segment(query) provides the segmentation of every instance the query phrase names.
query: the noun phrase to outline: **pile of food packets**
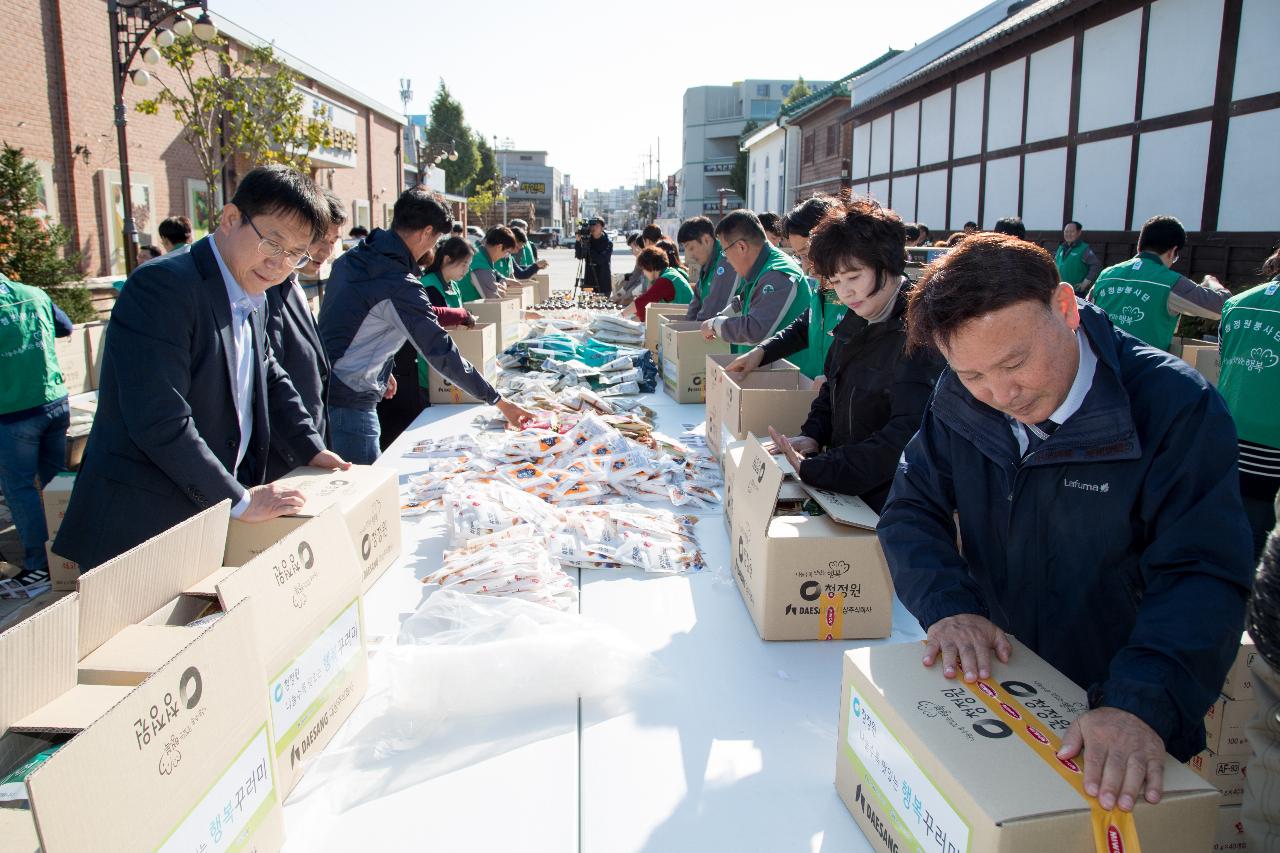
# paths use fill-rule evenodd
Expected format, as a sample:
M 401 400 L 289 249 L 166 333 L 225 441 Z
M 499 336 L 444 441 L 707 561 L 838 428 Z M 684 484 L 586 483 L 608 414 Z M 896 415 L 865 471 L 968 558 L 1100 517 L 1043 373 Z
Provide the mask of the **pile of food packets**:
M 696 519 L 664 509 L 633 505 L 555 507 L 507 483 L 463 478 L 450 483 L 443 496 L 448 542 L 442 567 L 423 582 L 474 594 L 512 596 L 563 609 L 573 606 L 578 596 L 568 569 L 640 570 L 657 574 L 699 571 L 705 566 L 693 532 Z
M 604 343 L 591 336 L 585 329 L 574 332 L 551 331 L 525 339 L 508 348 L 499 358 L 499 365 L 505 371 L 534 371 L 551 379 L 557 388 L 581 386 L 590 387 L 603 396 L 618 396 L 656 391 L 658 372 L 652 353 L 642 348 Z

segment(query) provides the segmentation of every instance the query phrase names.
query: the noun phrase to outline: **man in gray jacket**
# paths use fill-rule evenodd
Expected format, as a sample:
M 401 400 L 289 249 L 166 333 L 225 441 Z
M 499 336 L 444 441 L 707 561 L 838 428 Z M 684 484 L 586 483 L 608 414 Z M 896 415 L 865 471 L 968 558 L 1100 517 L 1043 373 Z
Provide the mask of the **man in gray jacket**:
M 721 244 L 724 259 L 737 274 L 738 284 L 728 306 L 718 315 L 703 322 L 702 328 L 705 339 L 720 338 L 734 345 L 734 352 L 745 352 L 792 322 L 808 308 L 805 277 L 797 262 L 767 240 L 764 228 L 752 211 L 739 210 L 729 214 L 716 227 L 715 235 Z

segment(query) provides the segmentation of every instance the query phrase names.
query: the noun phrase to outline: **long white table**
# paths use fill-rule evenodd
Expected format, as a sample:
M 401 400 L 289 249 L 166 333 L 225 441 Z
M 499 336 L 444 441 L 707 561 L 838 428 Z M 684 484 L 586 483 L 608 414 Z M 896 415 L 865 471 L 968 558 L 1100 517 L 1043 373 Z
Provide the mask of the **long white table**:
M 692 575 L 664 576 L 634 572 L 580 572 L 580 613 L 615 627 L 657 658 L 662 672 L 618 709 L 615 702 L 564 702 L 531 719 L 524 715 L 500 716 L 440 744 L 430 754 L 409 752 L 397 757 L 390 792 L 340 812 L 334 804 L 351 787 L 367 788 L 367 779 L 340 765 L 317 765 L 285 807 L 288 850 L 577 851 L 596 853 L 703 851 L 870 851 L 833 787 L 843 651 L 869 641 L 781 643 L 760 641 L 729 573 L 728 536 L 720 513 L 702 514 L 696 530 L 709 569 Z M 401 621 L 419 605 L 426 589 L 418 579 L 438 567 L 443 549 L 442 515 L 438 513 L 404 521 L 403 556 L 365 597 L 366 625 L 375 649 L 394 643 Z M 427 409 L 378 461 L 406 476 L 421 470 L 421 462 L 402 455 L 416 440 L 471 431 L 476 407 L 441 406 Z M 374 671 L 368 696 L 326 750 L 322 762 L 369 737 L 365 726 L 376 725 L 379 698 L 388 688 Z M 678 405 L 660 391 L 643 399 L 658 413 L 657 428 L 671 436 L 705 419 L 702 405 Z M 896 602 L 891 642 L 922 637 L 914 619 Z

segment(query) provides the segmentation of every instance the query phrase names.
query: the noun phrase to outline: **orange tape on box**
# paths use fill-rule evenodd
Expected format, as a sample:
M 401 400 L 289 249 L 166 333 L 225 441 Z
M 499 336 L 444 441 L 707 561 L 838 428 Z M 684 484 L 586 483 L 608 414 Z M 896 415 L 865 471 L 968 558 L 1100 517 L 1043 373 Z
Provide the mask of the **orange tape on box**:
M 1142 853 L 1132 813 L 1114 809 L 1109 811 L 1103 810 L 1097 799 L 1088 795 L 1084 787 L 1082 766 L 1075 761 L 1057 757 L 1062 742 L 1052 731 L 1035 725 L 1039 720 L 1002 686 L 994 682 L 979 679 L 975 684 L 962 683 L 1001 719 L 1048 765 L 1058 772 L 1085 800 L 1090 808 L 1096 853 Z

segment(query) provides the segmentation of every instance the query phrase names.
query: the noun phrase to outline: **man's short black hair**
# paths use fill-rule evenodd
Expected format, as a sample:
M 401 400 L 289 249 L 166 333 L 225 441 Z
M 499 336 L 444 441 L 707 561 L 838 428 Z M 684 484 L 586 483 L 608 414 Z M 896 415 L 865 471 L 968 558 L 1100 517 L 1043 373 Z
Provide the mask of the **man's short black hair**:
M 663 233 L 660 227 L 655 224 L 651 224 L 644 227 L 641 232 L 641 237 L 645 242 L 647 246 L 655 245 L 659 240 L 663 239 Z
M 710 219 L 704 216 L 696 216 L 685 220 L 679 227 L 677 234 L 677 243 L 681 244 L 698 240 L 705 236 L 714 238 L 715 228 Z
M 634 245 L 640 238 L 639 232 L 631 232 L 626 235 L 626 242 L 628 246 Z
M 158 235 L 172 244 L 179 244 L 190 243 L 193 235 L 191 221 L 185 216 L 172 216 L 163 220 L 157 227 Z
M 518 226 L 513 225 L 509 227 L 509 229 L 513 236 L 517 244 L 527 244 L 528 238 L 525 230 Z
M 726 215 L 716 226 L 715 233 L 723 245 L 741 240 L 746 242 L 750 245 L 758 247 L 766 242 L 765 232 L 756 214 L 749 210 L 737 210 Z
M 369 236 L 369 231 L 366 227 L 357 225 L 351 228 L 347 235 L 351 238 L 363 238 Z
M 804 238 L 809 237 L 813 229 L 822 218 L 839 200 L 831 196 L 815 196 L 797 205 L 791 209 L 781 221 L 782 236 L 788 237 L 793 235 Z
M 762 228 L 768 233 L 778 237 L 782 237 L 781 220 L 778 214 L 766 211 L 762 213 L 758 214 L 757 218 Z
M 920 230 L 918 225 L 914 223 L 906 223 L 904 226 L 905 238 L 907 242 L 913 242 L 920 238 Z
M 1151 251 L 1156 254 L 1163 254 L 1171 249 L 1181 250 L 1186 244 L 1186 233 L 1184 227 L 1177 218 L 1167 215 L 1158 215 L 1150 218 L 1143 224 L 1138 241 L 1138 251 Z
M 517 241 L 511 228 L 504 225 L 497 225 L 490 228 L 486 233 L 484 239 L 484 243 L 491 246 L 501 246 L 501 247 L 514 250 Z
M 974 221 L 968 221 L 964 223 L 963 229 L 967 229 L 971 227 L 976 229 L 980 226 Z
M 914 223 L 925 237 L 931 236 L 931 230 L 926 224 L 921 222 Z
M 518 227 L 526 230 L 527 231 L 529 227 L 527 222 L 520 218 L 514 218 L 508 223 L 510 227 L 514 228 Z
M 391 227 L 395 230 L 412 232 L 431 227 L 436 234 L 448 233 L 452 227 L 452 218 L 448 208 L 438 193 L 421 186 L 415 186 L 404 191 L 395 202 Z
M 1024 240 L 1026 236 L 1026 229 L 1022 220 L 1017 216 L 1000 218 L 992 229 L 994 233 L 1010 235 Z
M 285 165 L 274 164 L 254 168 L 243 177 L 230 201 L 249 219 L 264 215 L 279 215 L 298 218 L 310 226 L 313 241 L 323 236 L 329 225 L 329 204 L 311 178 Z
M 341 200 L 332 190 L 326 189 L 322 189 L 322 193 L 328 206 L 330 222 L 331 225 L 335 225 L 340 227 L 348 221 L 348 214 L 345 206 Z
M 1067 225 L 1074 225 L 1079 231 L 1083 231 L 1083 226 L 1079 221 L 1075 220 L 1070 220 L 1064 224 L 1064 230 Z
M 451 233 L 457 235 L 464 233 L 465 229 L 461 222 L 455 221 L 452 226 Z

